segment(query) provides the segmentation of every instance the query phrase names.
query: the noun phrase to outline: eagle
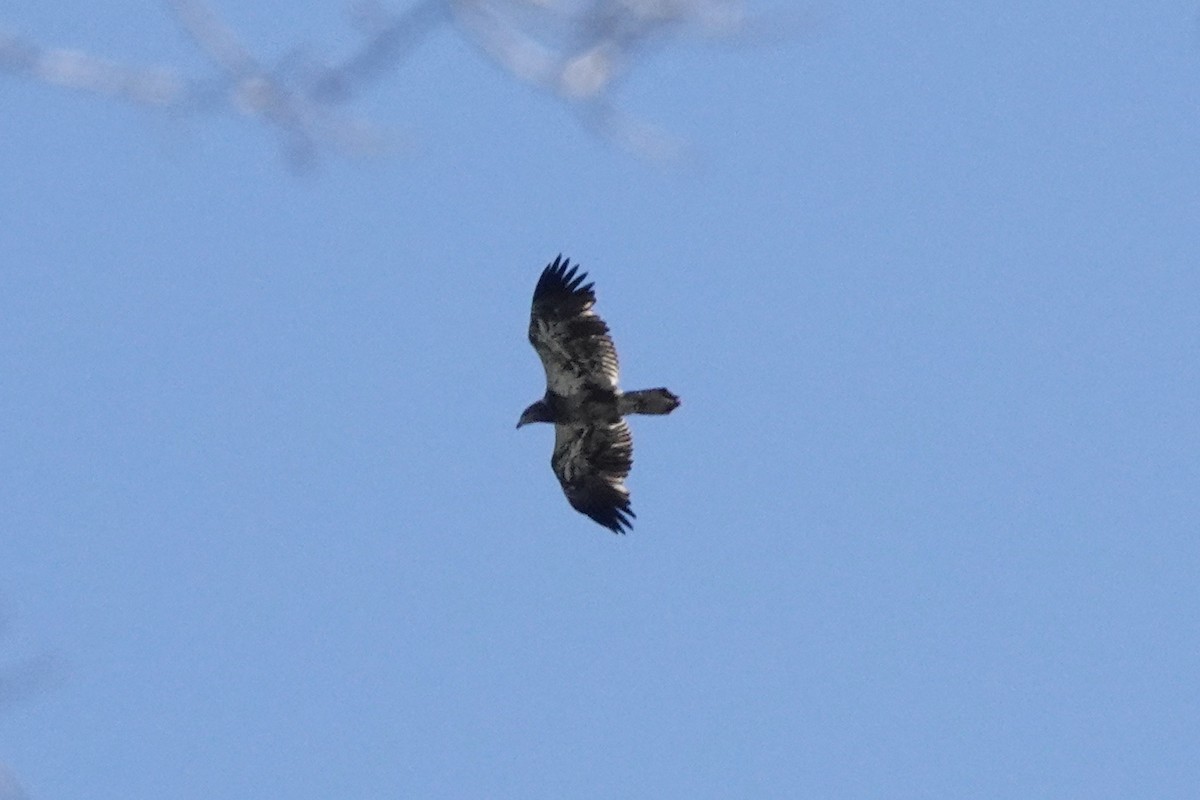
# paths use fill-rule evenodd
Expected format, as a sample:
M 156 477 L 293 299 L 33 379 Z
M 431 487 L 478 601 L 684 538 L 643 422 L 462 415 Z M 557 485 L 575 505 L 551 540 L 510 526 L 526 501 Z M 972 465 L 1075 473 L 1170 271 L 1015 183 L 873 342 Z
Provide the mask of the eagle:
M 667 415 L 680 405 L 680 398 L 665 388 L 622 392 L 618 385 L 618 357 L 607 325 L 593 310 L 596 300 L 593 282 L 584 283 L 588 275 L 560 255 L 542 271 L 534 290 L 528 336 L 544 367 L 547 387 L 544 396 L 523 411 L 516 427 L 535 422 L 554 423 L 556 436 L 550 464 L 572 508 L 617 534 L 630 529 L 634 515 L 625 481 L 632 467 L 632 435 L 624 416 L 631 414 Z

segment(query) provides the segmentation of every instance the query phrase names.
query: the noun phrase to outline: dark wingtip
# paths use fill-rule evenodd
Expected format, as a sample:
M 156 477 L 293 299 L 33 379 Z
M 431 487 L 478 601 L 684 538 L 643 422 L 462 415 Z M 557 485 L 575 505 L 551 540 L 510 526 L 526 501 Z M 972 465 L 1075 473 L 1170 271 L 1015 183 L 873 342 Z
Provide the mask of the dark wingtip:
M 594 283 L 584 284 L 588 273 L 581 271 L 578 264 L 572 265 L 569 258 L 564 258 L 560 252 L 554 260 L 545 267 L 535 287 L 534 302 L 551 298 L 562 299 L 573 295 L 591 297 Z
M 614 506 L 608 508 L 584 512 L 588 516 L 602 526 L 619 535 L 623 535 L 632 529 L 632 520 L 637 516 L 627 503 L 624 507 Z

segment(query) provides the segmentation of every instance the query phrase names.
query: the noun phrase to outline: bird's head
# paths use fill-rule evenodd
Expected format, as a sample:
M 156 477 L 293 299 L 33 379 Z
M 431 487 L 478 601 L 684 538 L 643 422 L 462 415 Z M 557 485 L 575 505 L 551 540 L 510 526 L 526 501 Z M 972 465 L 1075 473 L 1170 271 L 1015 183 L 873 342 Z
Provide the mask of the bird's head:
M 553 415 L 551 410 L 544 400 L 539 400 L 525 409 L 521 415 L 516 427 L 518 429 L 524 425 L 535 422 L 553 422 Z

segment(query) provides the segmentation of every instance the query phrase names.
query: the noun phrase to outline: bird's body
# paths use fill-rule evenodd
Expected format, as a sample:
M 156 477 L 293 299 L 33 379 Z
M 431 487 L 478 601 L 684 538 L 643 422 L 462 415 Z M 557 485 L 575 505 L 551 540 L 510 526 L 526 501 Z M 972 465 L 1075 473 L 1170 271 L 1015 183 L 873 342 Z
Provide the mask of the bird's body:
M 623 417 L 628 414 L 668 414 L 679 405 L 679 398 L 665 388 L 622 393 L 618 386 L 619 369 L 617 355 L 606 323 L 594 313 L 595 296 L 592 283 L 583 284 L 587 276 L 560 256 L 543 270 L 534 292 L 528 338 L 544 364 L 547 386 L 544 397 L 526 409 L 516 427 L 532 422 L 547 422 L 555 424 L 555 444 L 550 464 L 573 508 L 618 534 L 627 530 L 634 516 L 624 482 L 632 466 L 632 434 Z

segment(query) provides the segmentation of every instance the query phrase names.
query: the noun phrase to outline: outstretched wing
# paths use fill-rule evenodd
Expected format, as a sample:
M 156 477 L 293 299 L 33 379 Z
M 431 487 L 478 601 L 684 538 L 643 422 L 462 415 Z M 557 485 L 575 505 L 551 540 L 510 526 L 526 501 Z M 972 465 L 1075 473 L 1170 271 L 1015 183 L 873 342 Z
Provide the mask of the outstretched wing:
M 592 282 L 584 283 L 587 275 L 560 255 L 544 269 L 536 286 L 533 298 L 529 331 L 529 338 L 545 369 L 548 389 L 554 394 L 565 397 L 575 395 L 586 387 L 596 387 L 610 391 L 617 391 L 619 373 L 617 355 L 606 323 L 592 310 L 596 300 Z
M 629 427 L 623 419 L 614 424 L 600 423 L 584 426 L 556 424 L 552 467 L 570 504 L 577 510 L 615 533 L 623 533 L 632 526 L 631 520 L 636 516 L 631 508 L 629 492 L 624 483 L 632 467 L 632 439 Z

